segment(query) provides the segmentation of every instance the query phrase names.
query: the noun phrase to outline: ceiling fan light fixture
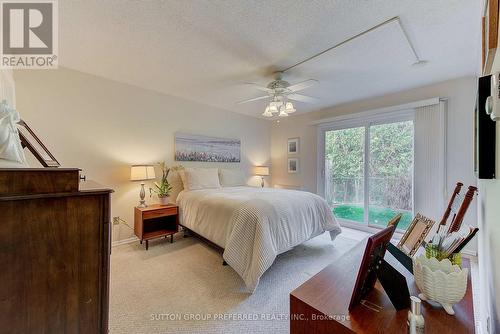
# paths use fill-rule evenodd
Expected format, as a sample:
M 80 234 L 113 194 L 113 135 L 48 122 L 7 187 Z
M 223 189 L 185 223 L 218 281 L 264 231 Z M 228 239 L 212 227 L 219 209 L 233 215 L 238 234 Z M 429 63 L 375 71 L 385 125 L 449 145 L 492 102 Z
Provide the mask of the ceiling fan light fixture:
M 314 79 L 309 79 L 292 85 L 288 82 L 281 79 L 281 73 L 278 73 L 274 81 L 270 83 L 265 87 L 257 84 L 251 84 L 256 88 L 269 94 L 249 99 L 238 102 L 238 104 L 244 104 L 244 103 L 267 99 L 268 103 L 265 110 L 261 115 L 265 117 L 271 117 L 278 116 L 285 117 L 297 111 L 291 101 L 297 101 L 307 103 L 313 103 L 318 100 L 315 98 L 297 93 L 317 83 L 318 81 Z
M 286 113 L 284 108 L 281 108 L 281 110 L 278 116 L 281 117 L 285 117 L 289 116 L 287 112 Z
M 262 116 L 267 117 L 273 117 L 273 115 L 270 111 L 270 107 L 268 106 L 267 106 L 263 114 L 262 115 Z
M 277 106 L 276 102 L 271 102 L 268 107 L 270 112 L 273 113 L 277 113 L 279 112 L 278 105 Z
M 296 111 L 296 109 L 294 107 L 292 102 L 287 102 L 285 105 L 285 112 L 289 114 L 290 113 L 292 113 Z

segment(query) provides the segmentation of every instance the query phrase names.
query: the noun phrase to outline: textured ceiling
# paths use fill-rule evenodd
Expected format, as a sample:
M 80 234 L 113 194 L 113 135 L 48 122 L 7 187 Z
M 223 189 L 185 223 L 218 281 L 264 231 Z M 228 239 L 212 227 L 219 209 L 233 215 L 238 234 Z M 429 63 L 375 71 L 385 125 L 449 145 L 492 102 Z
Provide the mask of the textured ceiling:
M 134 1 L 114 0 L 59 1 L 60 65 L 107 78 L 233 111 L 260 117 L 266 101 L 259 101 L 243 105 L 236 105 L 237 101 L 262 95 L 244 82 L 255 82 L 265 85 L 272 80 L 272 71 L 287 67 L 394 16 L 400 17 L 421 58 L 430 61 L 425 67 L 411 67 L 414 59 L 396 24 L 386 26 L 287 72 L 284 78 L 292 83 L 311 78 L 319 80 L 319 84 L 302 92 L 321 99 L 317 104 L 296 103 L 298 112 L 307 112 L 351 101 L 389 93 L 461 76 L 479 74 L 481 1 L 469 0 L 346 0 L 342 1 L 276 0 L 271 1 L 223 0 Z

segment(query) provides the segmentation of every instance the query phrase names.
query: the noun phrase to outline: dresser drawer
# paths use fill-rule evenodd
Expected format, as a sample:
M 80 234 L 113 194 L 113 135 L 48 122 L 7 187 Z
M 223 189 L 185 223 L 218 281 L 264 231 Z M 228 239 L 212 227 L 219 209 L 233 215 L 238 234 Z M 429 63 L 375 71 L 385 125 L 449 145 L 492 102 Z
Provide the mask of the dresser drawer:
M 149 219 L 167 216 L 176 215 L 177 213 L 177 207 L 171 207 L 169 208 L 161 208 L 157 210 L 147 211 L 143 212 L 143 219 Z

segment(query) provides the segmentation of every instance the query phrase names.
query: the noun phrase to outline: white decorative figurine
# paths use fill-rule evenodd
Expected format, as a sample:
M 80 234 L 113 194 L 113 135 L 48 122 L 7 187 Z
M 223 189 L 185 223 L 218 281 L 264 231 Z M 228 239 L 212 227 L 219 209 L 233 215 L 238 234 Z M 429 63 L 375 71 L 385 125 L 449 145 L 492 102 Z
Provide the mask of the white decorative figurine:
M 9 166 L 15 166 L 17 162 L 18 167 L 23 167 L 26 163 L 25 157 L 21 143 L 17 127 L 17 124 L 20 120 L 19 113 L 13 108 L 9 106 L 6 100 L 3 100 L 0 104 L 0 164 L 3 165 L 2 160 L 10 161 Z

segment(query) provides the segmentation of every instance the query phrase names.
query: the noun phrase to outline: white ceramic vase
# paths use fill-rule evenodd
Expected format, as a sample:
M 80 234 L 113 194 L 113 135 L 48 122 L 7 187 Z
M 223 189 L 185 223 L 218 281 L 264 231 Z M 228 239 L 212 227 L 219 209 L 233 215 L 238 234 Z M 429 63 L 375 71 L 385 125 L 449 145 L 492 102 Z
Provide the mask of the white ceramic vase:
M 170 198 L 171 197 L 167 196 L 162 197 L 158 196 L 160 205 L 165 205 L 169 204 L 170 200 Z
M 468 272 L 468 268 L 462 269 L 457 265 L 452 265 L 451 261 L 447 259 L 439 261 L 433 257 L 429 259 L 424 255 L 413 260 L 413 270 L 416 284 L 420 291 L 419 298 L 423 300 L 431 300 L 437 302 L 442 305 L 446 312 L 451 315 L 454 315 L 453 305 L 459 302 L 464 296 L 467 288 Z

